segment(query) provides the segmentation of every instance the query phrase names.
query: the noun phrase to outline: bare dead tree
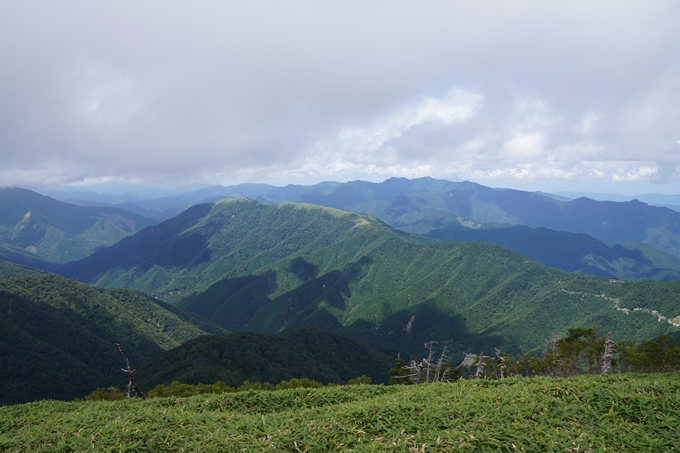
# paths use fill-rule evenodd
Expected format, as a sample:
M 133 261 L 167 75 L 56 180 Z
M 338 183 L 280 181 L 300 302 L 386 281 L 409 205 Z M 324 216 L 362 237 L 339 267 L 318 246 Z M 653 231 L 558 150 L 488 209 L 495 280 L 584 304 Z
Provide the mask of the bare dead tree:
M 554 332 L 550 338 L 546 340 L 543 350 L 543 358 L 546 364 L 545 374 L 549 376 L 554 377 L 561 375 L 559 368 L 561 362 L 558 356 L 558 343 L 560 336 L 558 333 Z
M 604 348 L 602 368 L 601 369 L 602 374 L 607 374 L 611 372 L 611 362 L 615 352 L 616 352 L 614 348 L 613 333 L 614 332 L 610 331 L 605 342 Z
M 441 382 L 445 381 L 449 373 L 450 369 L 446 365 L 448 358 L 446 354 L 447 347 L 445 346 L 440 357 L 437 362 L 435 368 L 436 374 L 435 372 L 434 382 Z
M 411 358 L 408 365 L 402 367 L 409 372 L 407 374 L 399 376 L 395 376 L 396 379 L 408 379 L 414 384 L 433 382 L 443 382 L 449 376 L 449 370 L 446 365 L 448 358 L 446 355 L 446 346 L 437 361 L 434 360 L 434 352 L 433 348 L 434 342 L 429 342 L 424 345 L 429 349 L 428 357 L 418 361 L 416 355 Z
M 496 355 L 496 359 L 497 359 L 499 363 L 500 375 L 500 379 L 504 379 L 505 377 L 505 373 L 507 370 L 507 366 L 505 363 L 506 358 L 507 360 L 507 356 L 503 355 L 499 349 L 495 348 Z
M 135 370 L 132 370 L 129 361 L 121 347 L 119 343 L 115 343 L 124 360 L 126 364 L 126 368 L 122 368 L 122 371 L 127 373 L 129 378 L 129 382 L 126 387 L 127 389 L 127 398 L 131 398 L 131 391 L 134 387 L 136 394 L 139 398 L 145 399 L 145 394 L 141 390 L 134 379 L 133 374 Z
M 475 378 L 477 379 L 481 379 L 484 375 L 485 368 L 486 364 L 484 360 L 485 358 L 482 351 L 482 353 L 481 354 L 477 356 L 476 369 Z

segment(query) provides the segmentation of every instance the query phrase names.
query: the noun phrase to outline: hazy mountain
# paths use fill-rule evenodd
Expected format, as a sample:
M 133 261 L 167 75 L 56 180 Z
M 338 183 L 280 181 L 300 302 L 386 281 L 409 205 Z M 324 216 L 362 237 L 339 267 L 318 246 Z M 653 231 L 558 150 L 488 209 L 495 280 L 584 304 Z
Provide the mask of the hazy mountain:
M 198 313 L 230 330 L 243 330 L 271 333 L 300 324 L 314 324 L 345 331 L 362 338 L 410 350 L 421 350 L 424 340 L 450 341 L 450 349 L 502 347 L 512 351 L 537 349 L 554 332 L 578 325 L 614 328 L 628 339 L 648 339 L 673 328 L 650 313 L 617 311 L 616 302 L 601 295 L 619 299 L 619 308 L 656 310 L 670 318 L 680 315 L 680 282 L 623 282 L 568 273 L 539 264 L 507 248 L 485 243 L 426 242 L 396 230 L 369 216 L 310 205 L 288 203 L 272 205 L 242 199 L 195 206 L 173 219 L 147 229 L 85 259 L 63 266 L 68 276 L 103 285 L 133 287 L 176 303 L 182 308 Z
M 498 244 L 512 249 L 534 260 L 546 265 L 571 272 L 632 280 L 645 279 L 665 280 L 680 279 L 680 258 L 676 257 L 644 244 L 606 244 L 590 236 L 580 233 L 568 233 L 542 228 L 535 229 L 520 225 L 501 228 L 483 229 L 439 229 L 431 231 L 427 236 L 439 240 L 469 242 L 483 241 Z
M 24 264 L 43 267 L 40 262 L 45 261 L 56 263 L 62 263 L 84 258 L 99 248 L 114 244 L 123 238 L 157 222 L 152 220 L 117 208 L 103 207 L 82 207 L 58 201 L 25 189 L 13 188 L 0 188 L 0 257 Z
M 556 195 L 565 197 L 569 199 L 575 199 L 585 197 L 595 200 L 602 201 L 614 201 L 621 202 L 637 200 L 656 206 L 671 205 L 680 205 L 680 194 L 670 195 L 672 194 L 661 194 L 653 193 L 633 195 L 628 195 L 609 193 L 572 192 L 561 191 L 554 194 Z
M 168 385 L 173 381 L 188 383 L 213 383 L 219 380 L 233 387 L 239 387 L 244 381 L 277 383 L 294 378 L 306 378 L 325 383 L 342 383 L 362 375 L 370 376 L 374 383 L 387 383 L 389 379 L 388 370 L 394 366 L 397 351 L 379 344 L 370 343 L 348 335 L 316 326 L 300 326 L 274 335 L 265 335 L 249 332 L 232 333 L 223 337 L 205 336 L 191 340 L 174 349 L 162 353 L 157 357 L 139 367 L 136 376 L 148 389 L 160 384 Z
M 413 233 L 426 234 L 435 229 L 446 229 L 484 225 L 525 225 L 535 228 L 543 227 L 567 232 L 588 234 L 603 241 L 620 243 L 633 242 L 646 243 L 680 257 L 680 228 L 678 224 L 679 213 L 665 210 L 658 206 L 667 206 L 673 211 L 680 203 L 677 195 L 646 194 L 638 198 L 655 206 L 649 206 L 624 196 L 619 196 L 620 203 L 585 200 L 573 193 L 548 194 L 505 189 L 494 189 L 470 182 L 453 182 L 426 177 L 417 179 L 391 178 L 381 183 L 354 181 L 345 183 L 325 182 L 310 186 L 293 185 L 278 187 L 265 184 L 243 184 L 232 186 L 213 186 L 176 195 L 148 200 L 128 200 L 116 206 L 159 220 L 165 220 L 198 203 L 214 201 L 226 197 L 243 197 L 276 203 L 288 201 L 301 201 L 346 210 L 371 214 L 393 226 Z M 90 201 L 77 201 L 81 204 L 102 202 L 94 199 Z
M 107 206 L 116 207 L 160 221 L 172 218 L 193 205 L 210 202 L 225 198 L 235 198 L 242 197 L 274 203 L 299 200 L 302 195 L 315 190 L 326 190 L 340 186 L 340 183 L 324 182 L 312 186 L 290 185 L 279 187 L 266 184 L 247 183 L 231 186 L 223 186 L 217 185 L 198 189 L 175 195 L 171 195 L 149 199 L 140 199 L 129 196 L 118 199 L 118 203 L 112 204 L 106 201 L 113 199 L 110 194 L 83 193 L 78 195 L 69 193 L 65 201 L 82 206 Z
M 52 275 L 37 275 L 19 278 L 0 279 L 0 362 L 3 371 L 0 375 L 0 405 L 43 399 L 70 399 L 83 396 L 120 378 L 124 362 L 113 343 L 121 343 L 134 367 L 149 360 L 164 350 L 175 347 L 188 340 L 206 334 L 225 334 L 224 330 L 205 320 L 132 290 L 121 289 L 115 290 L 100 289 Z
M 405 230 L 424 234 L 434 229 L 442 228 L 441 223 L 451 222 L 451 214 L 483 224 L 503 224 L 524 225 L 534 228 L 542 227 L 572 233 L 584 233 L 603 241 L 620 243 L 637 242 L 648 244 L 673 255 L 680 256 L 680 213 L 667 208 L 651 206 L 636 200 L 625 202 L 596 201 L 586 198 L 564 201 L 536 193 L 507 189 L 493 189 L 470 182 L 454 183 L 426 178 L 412 180 L 393 178 L 381 183 L 371 183 L 360 181 L 350 182 L 332 190 L 318 190 L 302 196 L 300 200 L 321 205 L 371 214 L 388 223 Z

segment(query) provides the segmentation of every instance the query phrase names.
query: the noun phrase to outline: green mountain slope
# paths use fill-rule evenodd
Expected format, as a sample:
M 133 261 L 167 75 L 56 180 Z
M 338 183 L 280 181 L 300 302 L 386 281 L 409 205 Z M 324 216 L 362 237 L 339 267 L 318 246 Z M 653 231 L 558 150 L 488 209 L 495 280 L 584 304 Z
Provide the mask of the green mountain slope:
M 433 229 L 446 227 L 436 224 L 444 222 L 455 223 L 456 217 L 483 223 L 508 224 L 520 224 L 535 228 L 543 227 L 555 230 L 576 233 L 584 233 L 603 241 L 621 243 L 635 242 L 646 243 L 676 256 L 680 256 L 680 213 L 667 208 L 648 205 L 637 200 L 626 202 L 596 201 L 584 198 L 568 201 L 561 201 L 543 194 L 507 189 L 494 189 L 470 182 L 457 183 L 429 178 L 410 180 L 403 178 L 392 178 L 380 183 L 354 181 L 331 187 L 318 188 L 301 196 L 301 201 L 332 207 L 371 214 L 391 225 L 410 231 L 425 233 Z
M 56 263 L 63 263 L 84 258 L 100 247 L 112 245 L 123 238 L 157 222 L 143 217 L 117 208 L 97 207 L 82 207 L 61 202 L 25 189 L 13 188 L 0 188 L 0 257 L 24 264 L 39 266 L 41 260 Z
M 629 314 L 616 310 L 614 301 L 599 296 L 620 298 L 619 308 L 642 308 L 656 310 L 670 318 L 680 315 L 679 282 L 619 283 L 606 279 L 576 275 L 544 266 L 508 249 L 488 243 L 421 242 L 369 216 L 304 204 L 271 205 L 244 199 L 234 199 L 196 206 L 175 218 L 145 230 L 83 260 L 65 265 L 68 276 L 104 285 L 132 287 L 176 303 L 182 308 L 199 314 L 229 329 L 271 333 L 300 324 L 314 324 L 344 331 L 403 350 L 420 351 L 425 341 L 448 341 L 453 349 L 502 347 L 511 351 L 540 349 L 545 339 L 570 327 L 596 325 L 603 329 L 615 328 L 628 339 L 645 340 L 675 329 L 665 321 L 659 323 L 654 315 L 640 310 Z
M 189 383 L 213 383 L 220 380 L 230 386 L 239 387 L 244 381 L 277 383 L 294 378 L 306 378 L 325 383 L 342 383 L 362 375 L 370 376 L 374 383 L 387 383 L 389 379 L 388 370 L 393 367 L 397 351 L 379 344 L 369 343 L 345 334 L 315 326 L 301 326 L 273 335 L 265 335 L 249 332 L 233 333 L 222 337 L 206 336 L 189 341 L 174 349 L 164 352 L 154 359 L 138 368 L 136 379 L 150 389 L 161 383 L 167 385 L 174 381 Z
M 46 272 L 39 270 L 26 266 L 6 261 L 0 259 L 0 279 L 22 277 L 32 275 L 40 274 L 44 274 Z
M 120 377 L 123 362 L 113 343 L 121 343 L 134 366 L 151 359 L 164 350 L 175 347 L 188 340 L 207 333 L 224 334 L 224 330 L 200 318 L 131 290 L 110 290 L 96 288 L 52 275 L 37 275 L 25 277 L 0 280 L 0 367 L 3 371 L 0 375 L 0 405 L 43 399 L 70 399 L 84 396 L 96 388 L 108 385 Z
M 620 311 L 616 308 L 656 310 L 669 318 L 680 315 L 680 282 L 624 282 L 573 274 L 543 266 L 509 249 L 486 243 L 454 243 L 416 244 L 405 241 L 396 235 L 383 234 L 370 240 L 365 237 L 353 238 L 303 257 L 289 258 L 262 269 L 248 276 L 226 279 L 179 303 L 180 307 L 200 314 L 232 330 L 251 330 L 266 333 L 300 324 L 316 324 L 349 332 L 356 336 L 414 352 L 421 352 L 425 342 L 436 341 L 448 345 L 450 351 L 476 350 L 497 347 L 513 352 L 536 350 L 555 332 L 564 332 L 569 327 L 595 325 L 602 329 L 615 329 L 623 338 L 639 340 L 651 338 L 663 332 L 676 332 L 677 328 L 645 311 Z
M 226 277 L 235 277 L 247 275 L 260 268 L 287 257 L 304 255 L 369 231 L 389 231 L 389 227 L 367 216 L 317 206 L 286 203 L 270 205 L 245 199 L 228 199 L 217 202 L 194 206 L 176 217 L 121 241 L 114 246 L 98 251 L 86 259 L 64 265 L 60 272 L 67 277 L 111 287 L 130 287 L 169 301 L 180 300 L 187 291 L 207 286 Z
M 571 272 L 632 280 L 647 279 L 661 280 L 680 279 L 680 259 L 646 244 L 606 244 L 586 234 L 567 233 L 543 228 L 534 229 L 524 226 L 511 226 L 503 228 L 471 229 L 436 229 L 426 235 L 437 240 L 469 242 L 483 241 L 498 244 L 512 249 L 534 260 L 546 265 Z

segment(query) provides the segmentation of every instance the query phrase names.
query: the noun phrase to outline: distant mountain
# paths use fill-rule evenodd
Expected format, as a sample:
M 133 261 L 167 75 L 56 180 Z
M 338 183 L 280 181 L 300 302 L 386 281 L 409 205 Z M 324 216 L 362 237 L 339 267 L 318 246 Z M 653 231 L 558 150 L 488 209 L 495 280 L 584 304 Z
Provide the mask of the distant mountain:
M 70 399 L 83 396 L 120 378 L 124 362 L 113 343 L 120 342 L 134 367 L 149 360 L 165 350 L 175 347 L 188 340 L 205 334 L 226 334 L 224 330 L 205 320 L 131 290 L 111 290 L 95 288 L 52 275 L 36 275 L 20 278 L 0 279 L 0 404 L 11 404 L 42 399 Z
M 621 202 L 637 200 L 656 206 L 673 205 L 680 205 L 680 194 L 674 194 L 676 195 L 651 193 L 634 195 L 628 195 L 608 193 L 573 192 L 564 192 L 557 192 L 556 195 L 572 199 L 584 197 L 599 201 L 612 201 Z
M 366 342 L 351 336 L 317 326 L 300 326 L 272 335 L 265 335 L 249 332 L 232 333 L 223 337 L 205 336 L 189 341 L 178 347 L 162 353 L 154 359 L 140 366 L 135 375 L 149 389 L 161 384 L 167 385 L 174 381 L 193 384 L 202 383 L 213 383 L 220 380 L 230 386 L 238 388 L 244 381 L 277 383 L 294 378 L 306 378 L 325 383 L 344 383 L 351 379 L 364 375 L 371 377 L 374 383 L 387 383 L 389 379 L 388 370 L 392 368 L 398 353 L 393 349 L 378 344 Z
M 124 203 L 113 204 L 102 202 L 68 198 L 62 201 L 71 204 L 86 207 L 100 207 L 117 208 L 151 219 L 158 221 L 166 220 L 166 219 L 171 217 L 174 215 L 167 216 L 163 213 L 149 209 L 145 209 L 135 204 L 129 202 Z
M 193 205 L 210 202 L 226 198 L 234 198 L 243 197 L 265 202 L 275 203 L 299 200 L 302 195 L 317 190 L 326 190 L 340 186 L 340 183 L 330 182 L 324 182 L 312 186 L 292 185 L 281 187 L 264 184 L 245 183 L 233 186 L 224 186 L 216 185 L 191 191 L 178 195 L 167 196 L 151 199 L 138 199 L 131 197 L 126 197 L 117 203 L 111 204 L 103 200 L 111 200 L 111 195 L 105 194 L 85 193 L 76 198 L 79 195 L 70 195 L 65 201 L 82 206 L 107 206 L 116 207 L 160 221 L 172 218 Z
M 42 268 L 49 267 L 41 262 L 62 263 L 84 258 L 99 248 L 111 245 L 123 238 L 157 222 L 152 220 L 117 208 L 103 207 L 81 207 L 58 201 L 25 189 L 13 188 L 0 188 L 0 258 Z
M 293 185 L 278 187 L 265 184 L 245 184 L 204 188 L 176 196 L 163 197 L 152 200 L 129 200 L 117 206 L 160 220 L 169 219 L 190 206 L 227 197 L 242 197 L 275 203 L 293 201 L 309 203 L 351 211 L 370 214 L 397 228 L 413 233 L 426 234 L 435 229 L 454 229 L 479 225 L 524 225 L 534 228 L 541 227 L 573 233 L 584 233 L 603 241 L 621 243 L 636 242 L 645 243 L 680 257 L 680 215 L 677 211 L 680 196 L 652 194 L 642 196 L 651 206 L 623 197 L 624 202 L 597 202 L 579 197 L 572 193 L 548 194 L 505 189 L 494 189 L 470 182 L 453 182 L 426 177 L 417 179 L 391 178 L 381 183 L 354 181 L 345 183 L 325 182 L 310 186 Z M 562 195 L 571 195 L 574 199 Z
M 302 201 L 358 212 L 371 214 L 392 225 L 405 230 L 424 234 L 434 229 L 444 228 L 439 223 L 451 221 L 452 215 L 484 224 L 503 224 L 524 225 L 534 228 L 542 227 L 572 233 L 584 233 L 604 241 L 620 243 L 637 242 L 648 244 L 673 255 L 680 256 L 680 213 L 667 208 L 651 206 L 636 200 L 621 203 L 591 200 L 585 197 L 565 202 L 541 194 L 508 189 L 493 189 L 470 182 L 454 183 L 426 178 L 412 180 L 393 178 L 381 183 L 357 181 L 346 183 L 332 190 L 316 190 L 301 197 Z
M 438 240 L 447 241 L 474 242 L 481 241 L 495 243 L 512 249 L 534 260 L 546 265 L 571 272 L 633 280 L 646 279 L 663 280 L 680 279 L 680 259 L 643 244 L 606 244 L 586 234 L 568 233 L 542 228 L 535 229 L 524 226 L 511 226 L 503 228 L 483 229 L 439 229 L 431 231 L 427 236 Z
M 667 321 L 657 322 L 656 316 L 645 311 L 624 311 L 638 307 L 659 312 L 670 319 L 680 315 L 680 282 L 626 282 L 579 275 L 543 266 L 507 248 L 487 243 L 436 242 L 400 232 L 370 216 L 305 204 L 286 203 L 273 206 L 241 198 L 194 206 L 177 217 L 125 239 L 78 262 L 69 263 L 62 268 L 67 276 L 101 285 L 133 287 L 201 315 L 229 330 L 272 333 L 301 324 L 321 325 L 402 350 L 421 351 L 425 341 L 446 342 L 451 351 L 499 347 L 512 351 L 539 349 L 551 333 L 578 325 L 614 329 L 627 339 L 647 339 L 674 329 Z

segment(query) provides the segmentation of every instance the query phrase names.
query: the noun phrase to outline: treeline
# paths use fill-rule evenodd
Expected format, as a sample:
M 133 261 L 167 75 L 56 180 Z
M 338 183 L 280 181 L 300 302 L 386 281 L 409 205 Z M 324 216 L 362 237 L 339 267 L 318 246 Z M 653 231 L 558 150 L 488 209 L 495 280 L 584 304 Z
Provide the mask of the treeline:
M 277 384 L 246 381 L 238 387 L 231 387 L 220 381 L 213 384 L 199 384 L 193 385 L 174 381 L 169 385 L 160 384 L 146 393 L 146 398 L 169 397 L 188 397 L 201 394 L 215 394 L 239 392 L 256 390 L 275 391 L 303 388 L 335 387 L 340 384 L 330 383 L 326 384 L 306 378 L 299 379 L 293 378 L 287 381 L 282 381 Z M 127 397 L 126 393 L 114 386 L 105 389 L 100 387 L 85 397 L 84 401 L 121 400 Z M 363 375 L 357 378 L 349 380 L 346 385 L 372 384 L 372 378 Z M 77 397 L 75 401 L 81 401 Z M 130 397 L 135 396 L 131 393 Z
M 634 341 L 622 341 L 614 343 L 612 332 L 606 337 L 598 338 L 597 327 L 588 329 L 580 328 L 570 328 L 567 335 L 561 338 L 556 336 L 547 341 L 541 356 L 536 356 L 529 353 L 518 356 L 504 353 L 496 349 L 493 355 L 475 354 L 466 354 L 465 359 L 457 365 L 446 357 L 446 350 L 436 357 L 431 346 L 429 356 L 420 360 L 414 354 L 406 364 L 402 358 L 396 358 L 395 366 L 390 372 L 391 376 L 390 384 L 412 384 L 453 380 L 464 378 L 473 378 L 502 379 L 506 377 L 518 375 L 530 377 L 535 376 L 567 377 L 583 374 L 603 374 L 627 372 L 650 373 L 668 372 L 680 370 L 680 347 L 674 337 L 667 335 L 661 335 L 653 340 L 643 342 L 637 346 Z
M 605 374 L 629 372 L 646 373 L 670 372 L 680 370 L 680 346 L 674 337 L 664 335 L 637 345 L 631 341 L 614 342 L 612 332 L 606 337 L 597 338 L 597 328 L 568 328 L 568 334 L 561 338 L 556 336 L 547 341 L 540 357 L 529 353 L 517 356 L 496 350 L 494 355 L 467 354 L 462 362 L 457 364 L 446 356 L 446 351 L 436 355 L 432 344 L 429 345 L 429 355 L 421 360 L 413 354 L 407 363 L 398 356 L 390 372 L 390 384 L 416 384 L 430 382 L 453 381 L 461 379 L 501 379 L 512 376 L 534 376 L 569 377 L 584 374 Z M 169 385 L 159 384 L 147 392 L 147 398 L 164 397 L 188 397 L 200 394 L 216 394 L 257 390 L 274 391 L 301 388 L 315 388 L 341 385 L 333 382 L 324 383 L 308 378 L 293 378 L 277 383 L 244 381 L 240 386 L 230 386 L 221 381 L 211 384 L 190 384 L 173 381 Z M 127 395 L 115 386 L 106 389 L 101 387 L 85 397 L 85 401 L 112 400 L 124 399 Z M 346 385 L 372 384 L 372 379 L 365 375 L 347 381 Z

